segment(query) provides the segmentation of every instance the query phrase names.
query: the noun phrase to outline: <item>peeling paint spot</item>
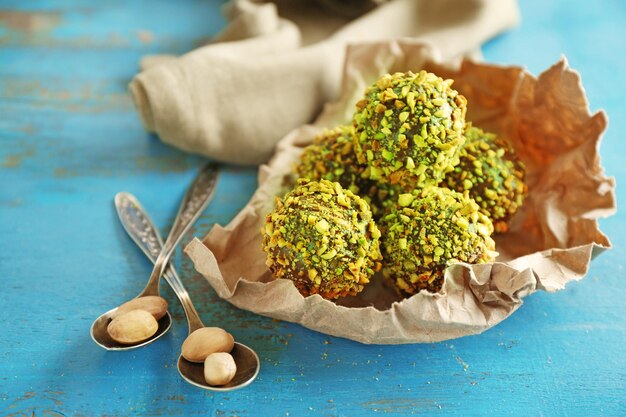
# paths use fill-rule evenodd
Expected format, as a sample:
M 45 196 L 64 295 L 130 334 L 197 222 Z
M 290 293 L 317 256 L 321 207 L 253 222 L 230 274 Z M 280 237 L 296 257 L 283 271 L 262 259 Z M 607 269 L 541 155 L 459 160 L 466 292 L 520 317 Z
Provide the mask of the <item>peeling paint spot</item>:
M 67 176 L 68 170 L 65 168 L 56 168 L 54 172 L 54 176 L 57 178 L 62 178 Z
M 149 44 L 153 42 L 154 38 L 154 36 L 151 31 L 145 30 L 138 30 L 136 33 L 138 38 L 141 42 L 145 44 Z
M 32 157 L 35 153 L 35 148 L 29 148 L 23 152 L 14 154 L 6 155 L 4 159 L 0 164 L 0 167 L 11 168 L 18 168 L 26 157 Z
M 74 177 L 76 176 L 76 173 L 67 169 L 68 168 L 59 167 L 54 170 L 54 174 L 55 178 L 61 179 L 65 178 Z
M 171 396 L 167 396 L 166 399 L 172 401 L 178 401 L 184 403 L 186 403 L 186 397 L 183 395 L 173 395 Z
M 37 132 L 39 130 L 32 125 L 30 124 L 28 124 L 17 128 L 20 132 L 27 133 L 25 134 L 31 135 Z
M 23 203 L 23 200 L 20 198 L 16 198 L 18 199 L 4 201 L 0 203 L 1 204 L 7 207 L 12 208 L 20 207 Z
M 437 402 L 434 400 L 422 398 L 392 398 L 390 399 L 383 399 L 375 401 L 361 403 L 361 406 L 366 409 L 376 412 L 384 413 L 419 414 L 425 410 L 429 410 L 437 406 Z
M 28 33 L 46 31 L 50 30 L 60 25 L 62 20 L 60 14 L 55 12 L 28 12 L 8 10 L 0 10 L 0 26 L 3 26 L 8 29 L 16 31 Z
M 72 90 L 60 89 L 57 80 L 52 79 L 45 85 L 39 81 L 5 77 L 3 82 L 0 86 L 0 98 L 29 100 L 33 107 L 53 107 L 57 109 L 62 108 L 69 111 L 82 112 L 96 112 L 117 109 L 125 109 L 133 107 L 132 100 L 126 92 L 109 92 L 106 84 L 83 84 L 79 87 Z M 33 133 L 33 128 L 26 126 L 23 131 L 27 133 Z
M 3 167 L 13 168 L 18 167 L 21 163 L 22 158 L 21 155 L 9 155 L 5 157 L 5 159 L 2 164 Z

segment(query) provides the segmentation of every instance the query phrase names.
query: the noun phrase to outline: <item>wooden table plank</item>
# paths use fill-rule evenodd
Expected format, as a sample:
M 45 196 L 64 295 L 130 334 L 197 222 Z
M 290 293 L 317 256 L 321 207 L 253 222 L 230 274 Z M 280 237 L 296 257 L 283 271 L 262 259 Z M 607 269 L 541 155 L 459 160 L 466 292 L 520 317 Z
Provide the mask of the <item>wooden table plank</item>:
M 510 319 L 481 335 L 435 344 L 396 346 L 369 346 L 313 332 L 293 324 L 280 322 L 239 310 L 218 298 L 205 280 L 194 273 L 189 260 L 178 251 L 175 260 L 205 323 L 227 327 L 237 339 L 255 348 L 263 361 L 258 380 L 248 388 L 225 394 L 201 391 L 180 380 L 175 366 L 180 346 L 186 334 L 185 318 L 171 291 L 164 287 L 164 295 L 171 303 L 175 323 L 170 333 L 156 344 L 131 353 L 104 353 L 89 338 L 88 329 L 96 315 L 139 292 L 152 267 L 117 224 L 111 197 L 121 189 L 136 193 L 164 234 L 174 217 L 179 199 L 202 159 L 167 147 L 143 131 L 125 89 L 142 55 L 150 53 L 182 53 L 193 48 L 222 27 L 218 1 L 164 2 L 70 2 L 41 0 L 25 2 L 0 2 L 0 261 L 0 273 L 6 283 L 0 294 L 0 414 L 15 416 L 151 416 L 162 415 L 243 416 L 481 415 L 626 416 L 626 334 L 625 230 L 623 213 L 600 222 L 616 247 L 595 260 L 587 277 L 560 293 L 532 295 Z M 618 0 L 553 2 L 522 0 L 523 25 L 484 46 L 487 61 L 525 65 L 536 75 L 565 53 L 573 67 L 580 71 L 592 109 L 606 108 L 611 121 L 600 151 L 608 173 L 621 182 L 626 173 L 622 160 L 626 105 L 622 97 L 626 71 L 624 48 L 626 8 Z M 255 190 L 257 169 L 226 166 L 215 199 L 185 239 L 206 233 L 213 223 L 227 224 Z M 618 204 L 624 204 L 624 194 L 618 189 Z

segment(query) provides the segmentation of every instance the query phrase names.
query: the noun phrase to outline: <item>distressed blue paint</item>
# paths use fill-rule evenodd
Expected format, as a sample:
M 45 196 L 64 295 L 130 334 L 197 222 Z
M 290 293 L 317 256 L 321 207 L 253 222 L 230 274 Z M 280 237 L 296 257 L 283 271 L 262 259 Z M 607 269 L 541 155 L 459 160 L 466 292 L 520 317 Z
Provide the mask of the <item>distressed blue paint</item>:
M 154 345 L 131 353 L 104 353 L 88 337 L 89 324 L 99 313 L 136 294 L 142 287 L 151 267 L 117 225 L 111 199 L 118 190 L 135 192 L 165 232 L 175 213 L 177 202 L 202 159 L 173 150 L 143 132 L 124 88 L 144 53 L 182 53 L 222 27 L 218 2 L 63 2 L 45 0 L 24 2 L 0 2 L 0 9 L 59 12 L 60 22 L 45 32 L 25 33 L 0 26 L 0 271 L 4 285 L 0 297 L 0 415 L 129 416 L 133 415 L 240 416 L 480 415 L 626 416 L 626 322 L 623 311 L 626 304 L 624 214 L 601 221 L 616 247 L 595 260 L 587 278 L 559 293 L 533 295 L 513 317 L 482 335 L 437 344 L 402 346 L 365 346 L 250 314 L 219 300 L 203 279 L 192 273 L 189 261 L 178 251 L 176 261 L 204 320 L 230 329 L 236 338 L 258 350 L 264 364 L 258 381 L 249 388 L 225 395 L 196 390 L 179 379 L 174 365 L 186 330 L 181 309 L 166 288 L 175 320 L 171 333 Z M 611 121 L 600 152 L 607 172 L 621 182 L 626 176 L 621 135 L 626 129 L 623 87 L 626 83 L 626 61 L 624 50 L 626 8 L 620 0 L 552 2 L 522 0 L 523 25 L 483 47 L 487 61 L 525 65 L 536 74 L 566 54 L 572 66 L 581 72 L 592 109 L 606 108 Z M 256 185 L 254 168 L 226 167 L 215 200 L 188 236 L 204 234 L 214 222 L 227 223 L 246 202 Z M 136 31 L 151 31 L 154 40 L 143 44 Z M 624 194 L 618 189 L 618 203 L 623 206 Z

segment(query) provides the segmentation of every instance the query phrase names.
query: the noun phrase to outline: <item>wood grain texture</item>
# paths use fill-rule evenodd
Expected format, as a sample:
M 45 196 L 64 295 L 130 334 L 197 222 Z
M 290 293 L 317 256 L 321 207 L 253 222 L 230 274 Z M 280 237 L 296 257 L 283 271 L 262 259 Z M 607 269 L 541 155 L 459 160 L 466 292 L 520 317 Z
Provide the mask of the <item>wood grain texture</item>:
M 625 216 L 622 212 L 600 223 L 616 247 L 595 260 L 587 277 L 560 293 L 532 295 L 512 318 L 481 335 L 429 345 L 367 346 L 244 312 L 219 299 L 178 249 L 175 260 L 204 322 L 228 329 L 240 341 L 256 349 L 263 362 L 259 379 L 250 387 L 226 394 L 207 393 L 185 383 L 176 372 L 176 362 L 186 331 L 183 313 L 172 292 L 163 287 L 175 322 L 169 334 L 154 345 L 132 352 L 103 352 L 89 338 L 89 325 L 101 313 L 141 291 L 152 267 L 117 223 L 112 202 L 115 193 L 124 189 L 137 195 L 164 233 L 172 222 L 180 198 L 202 160 L 167 147 L 143 131 L 125 89 L 142 55 L 150 53 L 182 53 L 195 47 L 225 24 L 219 12 L 221 1 L 168 2 L 164 1 L 104 2 L 39 0 L 26 2 L 0 1 L 0 272 L 4 285 L 0 293 L 0 415 L 13 416 L 352 416 L 377 415 L 626 416 L 626 249 Z M 605 168 L 620 184 L 626 177 L 623 138 L 626 124 L 623 88 L 626 83 L 626 56 L 624 50 L 626 7 L 620 0 L 550 2 L 521 0 L 522 26 L 484 45 L 486 61 L 523 65 L 536 75 L 564 54 L 581 74 L 592 110 L 606 109 L 611 123 L 600 148 Z M 184 240 L 206 233 L 213 223 L 226 224 L 246 202 L 256 186 L 255 168 L 225 167 L 213 202 Z M 626 204 L 624 192 L 618 188 L 618 207 Z

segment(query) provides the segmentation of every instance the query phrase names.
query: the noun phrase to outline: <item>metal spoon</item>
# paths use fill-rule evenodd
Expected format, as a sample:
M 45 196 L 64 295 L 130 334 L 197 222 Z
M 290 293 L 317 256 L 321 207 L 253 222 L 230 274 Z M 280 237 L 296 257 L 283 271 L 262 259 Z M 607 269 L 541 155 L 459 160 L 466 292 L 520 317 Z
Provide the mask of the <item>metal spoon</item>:
M 214 387 L 205 383 L 203 369 L 203 364 L 188 362 L 180 355 L 178 362 L 178 369 L 181 376 L 188 382 L 201 388 L 217 391 L 228 391 L 243 387 L 251 383 L 256 377 L 260 368 L 260 361 L 257 354 L 250 348 L 236 341 L 232 354 L 237 366 L 237 373 L 231 382 L 224 386 Z M 132 212 L 132 216 L 119 216 L 123 226 L 130 236 L 150 259 L 154 262 L 161 249 L 162 241 L 158 231 L 154 226 L 149 217 L 136 198 L 128 193 L 118 193 L 115 198 L 116 205 L 124 206 L 126 211 Z M 176 273 L 174 266 L 170 264 L 163 276 L 175 292 L 181 303 L 186 314 L 189 326 L 189 333 L 204 326 L 195 309 L 187 291 Z
M 176 246 L 184 234 L 199 216 L 213 196 L 218 174 L 217 164 L 207 164 L 200 171 L 186 192 L 167 240 L 160 249 L 156 258 L 154 267 L 145 289 L 135 298 L 152 295 L 159 296 L 159 281 Z M 168 312 L 164 317 L 159 320 L 159 325 L 155 334 L 145 341 L 132 345 L 124 345 L 113 340 L 108 333 L 107 327 L 111 320 L 111 314 L 116 311 L 117 307 L 104 313 L 93 322 L 90 332 L 95 343 L 107 350 L 127 350 L 141 347 L 153 342 L 167 332 L 171 325 L 171 317 Z M 128 224 L 133 224 L 138 230 L 138 239 L 154 246 L 155 242 L 148 242 L 152 237 L 142 232 L 141 218 L 135 218 L 136 212 L 132 205 L 124 204 L 126 200 L 115 203 L 120 218 L 128 220 Z

